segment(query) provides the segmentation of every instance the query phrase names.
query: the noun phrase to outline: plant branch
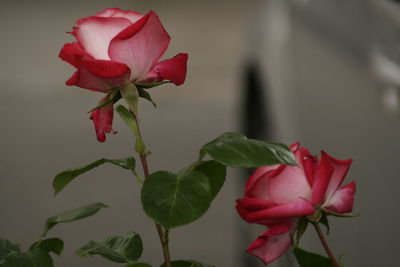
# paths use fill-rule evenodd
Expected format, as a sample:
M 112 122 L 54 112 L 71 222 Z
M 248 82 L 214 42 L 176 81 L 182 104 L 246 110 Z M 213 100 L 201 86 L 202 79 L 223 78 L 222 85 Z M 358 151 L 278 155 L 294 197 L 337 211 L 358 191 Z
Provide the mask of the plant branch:
M 172 267 L 171 261 L 168 244 L 169 241 L 168 238 L 169 231 L 167 230 L 164 232 L 161 225 L 155 222 L 156 229 L 159 236 L 162 247 L 165 265 L 165 267 Z M 142 166 L 145 179 L 149 176 L 150 173 L 147 161 L 147 155 L 145 151 L 139 154 Z M 138 129 L 138 138 L 142 139 L 141 138 L 141 136 L 139 124 L 138 120 L 135 114 L 132 112 L 133 115 L 136 121 Z M 139 141 L 143 142 L 142 140 Z
M 340 266 L 335 258 L 333 253 L 327 242 L 327 241 L 324 236 L 318 222 L 313 222 L 315 223 L 312 223 L 316 231 L 323 246 L 327 254 L 331 260 L 334 266 L 336 267 L 340 267 Z

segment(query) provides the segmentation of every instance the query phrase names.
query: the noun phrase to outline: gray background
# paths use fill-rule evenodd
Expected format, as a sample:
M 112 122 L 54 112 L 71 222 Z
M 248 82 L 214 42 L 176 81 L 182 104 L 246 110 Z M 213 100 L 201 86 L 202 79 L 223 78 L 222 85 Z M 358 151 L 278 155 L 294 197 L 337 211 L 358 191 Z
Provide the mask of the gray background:
M 106 165 L 83 176 L 53 199 L 51 183 L 55 174 L 64 169 L 78 166 L 101 157 L 116 158 L 132 155 L 133 140 L 127 127 L 115 115 L 114 128 L 119 134 L 109 136 L 106 143 L 100 144 L 96 140 L 92 124 L 86 112 L 98 102 L 100 95 L 80 88 L 64 86 L 64 82 L 73 73 L 73 68 L 58 59 L 57 54 L 64 43 L 74 41 L 66 32 L 70 30 L 76 19 L 91 15 L 107 7 L 116 7 L 144 12 L 152 9 L 159 15 L 172 40 L 166 58 L 183 51 L 190 54 L 187 82 L 179 87 L 168 85 L 152 89 L 152 96 L 158 104 L 157 110 L 143 100 L 140 108 L 143 133 L 146 143 L 153 153 L 149 158 L 151 170 L 178 170 L 196 159 L 198 150 L 204 143 L 226 131 L 240 129 L 242 116 L 243 82 L 244 67 L 250 61 L 259 65 L 265 87 L 265 102 L 272 123 L 268 127 L 273 140 L 291 143 L 299 140 L 316 154 L 322 149 L 339 158 L 351 158 L 355 160 L 347 180 L 356 180 L 358 187 L 355 210 L 363 212 L 359 218 L 334 220 L 330 238 L 336 254 L 351 253 L 343 258 L 347 266 L 396 266 L 399 212 L 397 140 L 400 133 L 398 113 L 385 111 L 382 101 L 382 88 L 371 70 L 368 54 L 374 26 L 370 9 L 359 1 L 348 1 L 349 5 L 285 5 L 290 1 L 210 1 L 175 1 L 22 1 L 0 0 L 0 121 L 2 125 L 2 137 L 0 141 L 0 236 L 26 246 L 37 239 L 46 218 L 59 212 L 92 202 L 102 201 L 111 207 L 83 221 L 58 226 L 48 235 L 62 237 L 66 241 L 65 254 L 56 260 L 56 266 L 120 266 L 99 258 L 81 259 L 72 252 L 89 240 L 134 230 L 142 235 L 145 248 L 142 260 L 156 265 L 161 262 L 161 251 L 153 223 L 143 214 L 139 201 L 139 186 L 128 171 Z M 254 262 L 244 265 L 244 249 L 263 229 L 242 223 L 234 208 L 234 200 L 242 196 L 242 183 L 246 176 L 236 170 L 230 170 L 224 187 L 208 212 L 196 223 L 171 231 L 171 251 L 174 258 L 190 258 L 223 267 L 256 266 Z M 304 247 L 321 251 L 319 244 L 312 241 L 315 237 L 311 232 L 304 240 Z M 276 265 L 289 266 L 290 257 L 282 260 Z M 306 3 L 319 1 L 296 1 Z

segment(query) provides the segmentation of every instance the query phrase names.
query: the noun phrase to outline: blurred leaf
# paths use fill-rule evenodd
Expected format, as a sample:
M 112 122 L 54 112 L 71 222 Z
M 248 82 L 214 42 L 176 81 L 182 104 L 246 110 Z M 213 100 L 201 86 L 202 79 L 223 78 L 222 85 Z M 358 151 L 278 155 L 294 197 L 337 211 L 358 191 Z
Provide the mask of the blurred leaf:
M 294 254 L 300 266 L 301 267 L 334 267 L 334 266 L 330 259 L 328 258 L 312 252 L 310 252 L 298 247 L 294 247 Z
M 1 261 L 6 258 L 7 255 L 14 251 L 15 252 L 20 252 L 20 246 L 18 245 L 13 244 L 9 241 L 4 239 L 0 239 L 0 261 Z
M 132 231 L 128 233 L 125 237 L 120 236 L 116 236 L 108 237 L 95 241 L 91 241 L 86 245 L 80 248 L 76 253 L 80 256 L 84 257 L 94 255 L 99 255 L 111 261 L 121 263 L 130 263 L 139 259 L 143 251 L 143 247 L 141 238 L 138 234 Z
M 280 164 L 291 165 L 296 165 L 296 161 L 292 152 L 286 145 L 277 143 L 271 143 L 252 139 L 248 139 L 240 133 L 229 132 L 224 134 L 203 146 L 200 152 L 200 158 L 204 158 L 207 153 L 209 155 L 215 160 L 226 166 L 234 167 L 251 168 Z
M 141 196 L 143 208 L 147 215 L 159 223 L 166 229 L 177 227 L 190 223 L 196 220 L 207 211 L 211 203 L 223 184 L 225 177 L 225 167 L 213 161 L 208 161 L 196 164 L 176 174 L 165 171 L 161 171 L 151 174 L 145 181 L 142 188 Z
M 53 181 L 53 187 L 55 191 L 55 194 L 59 193 L 63 188 L 78 176 L 96 167 L 105 163 L 110 163 L 121 167 L 127 169 L 135 169 L 135 159 L 132 157 L 126 157 L 128 158 L 116 159 L 107 159 L 103 158 L 95 161 L 83 167 L 81 167 L 64 171 L 56 175 Z
M 103 208 L 107 207 L 105 204 L 101 203 L 94 203 L 92 204 L 87 205 L 68 211 L 64 212 L 55 216 L 53 216 L 48 219 L 47 219 L 43 236 L 45 236 L 49 230 L 53 228 L 56 225 L 60 223 L 65 223 L 80 220 L 93 215 L 98 212 L 101 208 Z
M 116 108 L 116 110 L 120 116 L 125 122 L 132 131 L 134 134 L 136 139 L 135 142 L 135 151 L 139 154 L 141 155 L 146 153 L 146 149 L 141 136 L 138 123 L 133 114 L 127 109 L 124 106 L 120 105 Z
M 134 264 L 130 264 L 123 266 L 126 267 L 153 267 L 149 264 L 145 263 L 132 263 Z
M 152 99 L 149 93 L 142 87 L 138 85 L 135 87 L 137 87 L 139 95 L 139 97 L 141 97 L 151 102 L 156 109 L 157 107 L 156 103 L 152 100 Z
M 210 265 L 201 263 L 196 261 L 190 260 L 178 260 L 176 261 L 172 261 L 172 267 L 215 267 L 214 265 Z M 165 263 L 161 265 L 161 267 L 165 267 Z
M 53 261 L 49 254 L 43 250 L 38 248 L 36 248 L 31 251 L 27 253 L 25 252 L 15 252 L 15 251 L 9 254 L 5 259 L 3 265 L 5 267 L 54 267 Z
M 58 255 L 60 255 L 63 250 L 64 246 L 64 241 L 58 238 L 48 238 L 50 239 L 45 239 L 34 243 L 34 244 L 31 245 L 30 250 L 30 251 L 34 249 L 35 248 L 39 248 L 49 253 L 52 252 Z

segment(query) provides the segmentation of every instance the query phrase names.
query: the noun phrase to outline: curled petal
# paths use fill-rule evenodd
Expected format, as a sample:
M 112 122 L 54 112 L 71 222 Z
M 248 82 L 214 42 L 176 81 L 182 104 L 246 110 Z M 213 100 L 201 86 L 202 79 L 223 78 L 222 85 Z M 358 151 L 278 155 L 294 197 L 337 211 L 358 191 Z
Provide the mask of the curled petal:
M 106 139 L 106 135 L 104 134 L 114 132 L 112 128 L 113 114 L 114 113 L 113 106 L 113 102 L 110 102 L 110 103 L 100 108 L 93 111 L 92 112 L 90 118 L 93 121 L 96 132 L 96 135 L 99 142 L 104 142 Z M 108 100 L 108 96 L 105 97 L 98 103 L 101 104 Z
M 285 219 L 306 216 L 313 214 L 315 210 L 313 206 L 308 202 L 304 200 L 300 200 L 286 204 L 280 205 L 262 210 L 254 212 L 247 214 L 247 219 L 252 222 L 256 222 L 269 219 Z
M 170 37 L 163 27 L 157 15 L 152 11 L 121 32 L 111 41 L 109 49 L 109 54 L 112 60 L 124 63 L 131 69 L 131 80 L 136 81 L 141 81 L 146 79 L 147 75 L 153 68 L 164 53 L 168 46 L 170 41 Z
M 252 197 L 268 199 L 268 197 L 263 197 L 263 192 L 256 187 L 258 183 L 260 178 L 264 176 L 269 171 L 277 169 L 280 165 L 274 165 L 272 166 L 266 166 L 257 168 L 253 174 L 249 177 L 246 183 L 246 189 L 245 196 L 248 197 Z M 264 190 L 266 193 L 265 187 L 261 186 Z
M 278 224 L 270 227 L 267 231 L 262 234 L 250 245 L 246 251 L 251 254 L 259 258 L 266 264 L 270 263 L 276 260 L 282 256 L 288 249 L 291 245 L 290 228 L 287 224 Z
M 326 191 L 326 195 L 325 196 L 326 202 L 329 201 L 339 187 L 342 183 L 351 165 L 352 161 L 352 159 L 342 160 L 336 159 L 324 152 L 322 152 L 322 154 L 326 154 L 326 156 L 330 163 L 333 168 L 333 173 Z
M 120 17 L 125 18 L 129 20 L 133 23 L 135 22 L 142 17 L 144 16 L 140 13 L 132 11 L 125 11 L 118 8 L 108 8 L 96 14 L 95 16 L 100 17 Z
M 181 53 L 172 58 L 159 62 L 154 68 L 153 71 L 157 73 L 159 78 L 156 80 L 168 80 L 172 82 L 176 85 L 180 85 L 184 83 L 186 76 L 187 64 L 188 54 L 184 53 Z
M 251 214 L 256 211 L 262 210 L 276 206 L 276 204 L 270 201 L 262 199 L 252 198 L 241 198 L 243 199 L 239 199 L 235 202 L 237 202 L 236 208 L 240 216 L 246 221 L 250 223 L 254 222 L 251 216 L 248 216 Z M 263 220 L 262 224 L 269 224 L 274 222 L 270 220 Z M 260 223 L 262 222 L 257 222 Z
M 335 193 L 328 203 L 326 203 L 326 209 L 337 213 L 347 213 L 353 211 L 354 195 L 356 191 L 356 185 L 354 181 L 339 189 Z
M 316 206 L 320 204 L 324 199 L 327 188 L 330 181 L 333 173 L 333 169 L 332 165 L 331 165 L 326 153 L 323 153 L 320 161 L 316 170 L 314 181 L 312 189 L 312 204 Z
M 121 63 L 107 60 L 97 60 L 92 57 L 77 43 L 73 43 L 69 44 L 65 44 L 59 55 L 60 58 L 74 66 L 77 70 L 71 78 L 65 83 L 70 86 L 74 85 L 95 91 L 107 92 L 112 88 L 117 86 L 129 79 L 130 71 L 126 65 Z
M 110 42 L 116 35 L 133 23 L 129 20 L 121 17 L 97 17 L 93 16 L 78 20 L 77 25 L 74 29 L 73 33 L 76 37 L 78 41 L 89 54 L 95 58 L 98 59 L 110 60 L 108 53 Z

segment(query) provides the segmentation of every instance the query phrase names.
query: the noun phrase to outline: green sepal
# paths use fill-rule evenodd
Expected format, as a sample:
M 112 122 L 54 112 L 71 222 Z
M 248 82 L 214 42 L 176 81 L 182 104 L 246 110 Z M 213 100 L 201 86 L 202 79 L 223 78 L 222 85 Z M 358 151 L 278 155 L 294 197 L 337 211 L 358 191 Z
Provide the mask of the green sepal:
M 152 88 L 163 84 L 170 83 L 172 82 L 170 81 L 163 81 L 161 82 L 156 82 L 149 84 L 147 84 L 135 83 L 136 86 L 149 89 L 150 88 Z
M 77 255 L 84 257 L 95 255 L 99 255 L 111 261 L 121 263 L 126 263 L 130 264 L 138 260 L 142 254 L 143 250 L 143 246 L 141 238 L 136 232 L 131 231 L 125 236 L 113 236 L 94 241 L 91 241 L 76 251 Z
M 54 195 L 58 194 L 63 188 L 78 176 L 96 167 L 105 163 L 110 163 L 121 167 L 127 169 L 135 169 L 135 159 L 132 157 L 126 157 L 128 158 L 116 159 L 107 159 L 103 158 L 95 161 L 85 166 L 77 168 L 64 171 L 56 175 L 53 181 Z
M 266 142 L 252 139 L 248 139 L 240 133 L 228 132 L 203 146 L 200 151 L 200 159 L 203 159 L 207 154 L 216 161 L 226 166 L 232 167 L 251 168 L 280 164 L 291 165 L 296 165 L 296 161 L 292 152 L 285 144 Z
M 358 213 L 338 213 L 328 210 L 323 210 L 328 214 L 326 215 L 331 215 L 337 217 L 345 217 L 349 218 L 356 217 L 360 216 L 361 213 L 360 212 Z
M 94 203 L 92 204 L 87 205 L 71 210 L 67 211 L 51 217 L 47 219 L 44 231 L 42 235 L 44 237 L 48 232 L 51 229 L 55 226 L 60 223 L 65 223 L 80 220 L 96 214 L 100 209 L 109 207 L 102 203 Z
M 120 116 L 125 122 L 135 135 L 135 151 L 139 154 L 141 155 L 146 154 L 146 148 L 144 143 L 142 139 L 139 127 L 138 122 L 132 113 L 122 105 L 119 105 L 116 109 L 116 110 Z
M 213 265 L 206 264 L 191 260 L 178 260 L 170 262 L 172 263 L 172 267 L 216 267 Z M 164 267 L 166 266 L 164 262 L 160 267 Z
M 136 117 L 138 116 L 138 109 L 139 97 L 139 93 L 136 87 L 133 83 L 127 83 L 129 84 L 125 84 L 120 87 L 120 92 L 122 96 L 125 100 L 129 107 Z
M 316 209 L 314 213 L 313 214 L 306 217 L 310 222 L 317 223 L 319 222 L 322 216 L 322 212 L 321 209 Z
M 151 95 L 142 87 L 138 85 L 136 85 L 139 95 L 139 97 L 141 97 L 151 102 L 156 109 L 157 107 L 156 103 L 152 100 Z
M 47 252 L 48 253 L 52 252 L 58 255 L 61 255 L 62 252 L 64 247 L 64 241 L 58 238 L 47 238 L 49 239 L 44 239 L 36 242 L 32 244 L 29 250 L 30 251 L 34 250 L 35 248 L 39 248 Z
M 296 237 L 295 244 L 298 245 L 299 245 L 299 243 L 308 226 L 309 222 L 307 218 L 303 217 L 301 217 L 298 223 Z
M 20 246 L 16 244 L 14 244 L 9 241 L 4 239 L 0 239 L 0 261 L 4 260 L 7 256 L 9 254 L 12 252 L 20 252 Z
M 329 226 L 328 216 L 326 212 L 324 211 L 323 210 L 322 215 L 319 222 L 325 226 L 326 228 L 326 234 L 329 234 L 330 230 L 330 224 Z
M 99 109 L 103 107 L 112 102 L 115 103 L 119 101 L 122 97 L 120 92 L 117 88 L 112 91 L 112 92 L 108 94 L 108 99 L 102 103 L 88 111 L 87 113 L 91 113 L 93 111 L 97 109 Z
M 222 186 L 225 179 L 226 171 L 226 167 L 214 161 L 207 161 L 205 162 L 197 162 L 177 174 L 166 171 L 159 171 L 152 174 L 146 179 L 143 185 L 141 193 L 142 206 L 146 214 L 160 224 L 166 229 L 169 229 L 191 223 L 203 215 L 208 209 L 210 205 Z
M 312 267 L 316 266 L 321 267 L 334 267 L 333 263 L 332 262 L 329 258 L 323 256 L 312 252 L 307 251 L 299 247 L 295 247 L 293 251 L 296 258 L 300 266 L 301 267 Z

